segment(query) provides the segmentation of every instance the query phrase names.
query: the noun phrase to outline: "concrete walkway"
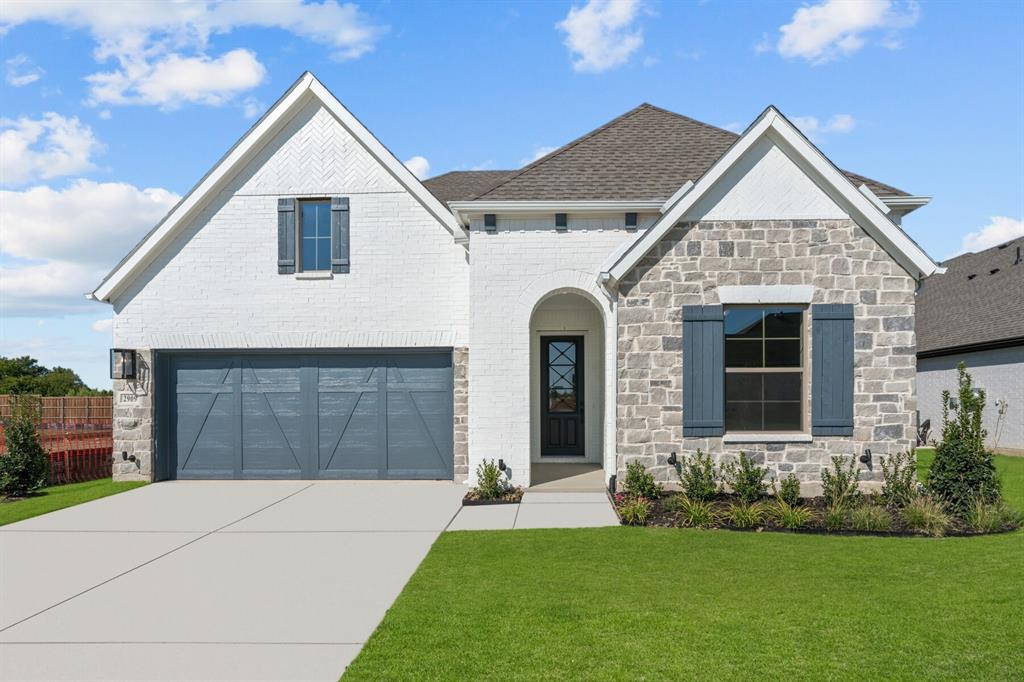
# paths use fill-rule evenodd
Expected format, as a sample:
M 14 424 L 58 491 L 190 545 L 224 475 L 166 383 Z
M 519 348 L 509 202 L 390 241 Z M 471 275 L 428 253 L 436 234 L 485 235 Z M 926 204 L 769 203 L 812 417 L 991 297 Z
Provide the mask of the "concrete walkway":
M 463 506 L 449 526 L 447 530 L 497 530 L 531 528 L 563 528 L 613 526 L 618 525 L 618 519 L 605 492 L 539 492 L 532 489 L 527 491 L 520 505 Z
M 465 488 L 450 483 L 392 482 L 241 482 L 173 482 L 156 484 L 0 528 L 0 680 L 336 680 L 368 638 L 438 536 L 460 509 Z

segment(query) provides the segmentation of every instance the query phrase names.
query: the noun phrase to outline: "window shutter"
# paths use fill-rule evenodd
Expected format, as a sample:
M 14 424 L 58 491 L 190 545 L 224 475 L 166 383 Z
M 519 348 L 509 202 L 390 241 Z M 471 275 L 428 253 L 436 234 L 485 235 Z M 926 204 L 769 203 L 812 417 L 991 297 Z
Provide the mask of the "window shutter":
M 294 274 L 296 270 L 296 236 L 295 227 L 296 213 L 295 206 L 296 202 L 294 198 L 278 198 L 278 274 Z
M 332 197 L 331 202 L 331 269 L 333 273 L 348 273 L 350 269 L 350 221 L 349 198 L 345 197 Z
M 722 305 L 683 306 L 683 435 L 690 437 L 707 437 L 724 435 L 724 318 Z
M 854 358 L 853 304 L 815 304 L 812 308 L 812 435 L 823 436 L 851 436 L 853 432 L 853 398 Z

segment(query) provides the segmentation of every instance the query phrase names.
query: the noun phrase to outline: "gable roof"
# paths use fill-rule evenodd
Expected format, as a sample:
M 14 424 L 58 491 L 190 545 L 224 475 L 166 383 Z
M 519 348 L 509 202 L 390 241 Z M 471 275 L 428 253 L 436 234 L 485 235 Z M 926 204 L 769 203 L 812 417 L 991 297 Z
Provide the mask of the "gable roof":
M 929 278 L 922 283 L 916 302 L 917 351 L 919 355 L 937 355 L 944 351 L 1011 342 L 1024 343 L 1024 238 L 1019 238 L 980 252 L 963 254 L 942 263 L 947 272 Z
M 684 185 L 673 197 L 670 206 L 653 226 L 644 232 L 638 232 L 628 248 L 611 256 L 602 268 L 602 273 L 618 281 L 634 267 L 664 236 L 725 174 L 761 138 L 767 136 L 825 191 L 916 280 L 939 271 L 938 267 L 912 239 L 888 218 L 882 208 L 865 194 L 773 106 L 769 106 L 687 192 Z
M 500 180 L 474 197 L 459 197 L 493 200 L 628 200 L 668 199 L 686 181 L 696 181 L 740 138 L 737 134 L 649 104 L 644 103 L 607 123 Z M 906 192 L 853 173 L 847 173 L 854 185 L 866 184 L 877 196 L 907 196 Z
M 445 202 L 470 199 L 492 187 L 517 171 L 511 170 L 483 170 L 479 171 L 452 171 L 423 181 L 424 186 L 440 201 Z
M 317 99 L 380 164 L 435 218 L 451 232 L 457 242 L 464 242 L 467 238 L 464 228 L 457 222 L 450 210 L 431 193 L 313 74 L 307 71 L 303 73 L 277 101 L 229 150 L 214 166 L 128 254 L 121 260 L 88 297 L 96 300 L 107 301 L 134 279 L 206 203 L 276 135 L 294 114 L 312 98 Z

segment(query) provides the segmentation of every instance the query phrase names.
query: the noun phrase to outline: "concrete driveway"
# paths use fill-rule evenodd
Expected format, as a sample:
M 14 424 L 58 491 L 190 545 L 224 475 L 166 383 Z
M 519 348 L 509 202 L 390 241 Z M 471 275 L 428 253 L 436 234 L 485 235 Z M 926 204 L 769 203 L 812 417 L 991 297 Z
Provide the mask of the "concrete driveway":
M 435 482 L 164 482 L 0 528 L 0 680 L 336 680 L 361 648 L 438 536 L 459 510 L 465 487 Z

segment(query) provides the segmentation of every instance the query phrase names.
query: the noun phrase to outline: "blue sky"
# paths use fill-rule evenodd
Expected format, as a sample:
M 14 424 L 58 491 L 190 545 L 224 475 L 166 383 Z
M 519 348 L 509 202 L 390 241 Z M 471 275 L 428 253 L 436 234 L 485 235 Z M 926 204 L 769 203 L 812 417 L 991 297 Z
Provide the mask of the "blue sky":
M 1024 2 L 889 2 L 885 0 L 751 3 L 638 0 L 555 2 L 282 2 L 241 5 L 187 0 L 176 5 L 6 1 L 0 7 L 2 82 L 0 97 L 0 354 L 32 354 L 46 364 L 70 365 L 92 385 L 107 387 L 106 352 L 110 345 L 109 308 L 81 297 L 304 70 L 313 71 L 402 161 L 422 157 L 410 166 L 431 176 L 454 169 L 514 168 L 645 101 L 724 127 L 743 129 L 770 103 L 796 121 L 837 165 L 934 200 L 905 220 L 904 227 L 935 259 L 993 245 L 1024 231 Z

